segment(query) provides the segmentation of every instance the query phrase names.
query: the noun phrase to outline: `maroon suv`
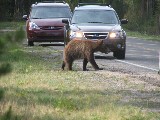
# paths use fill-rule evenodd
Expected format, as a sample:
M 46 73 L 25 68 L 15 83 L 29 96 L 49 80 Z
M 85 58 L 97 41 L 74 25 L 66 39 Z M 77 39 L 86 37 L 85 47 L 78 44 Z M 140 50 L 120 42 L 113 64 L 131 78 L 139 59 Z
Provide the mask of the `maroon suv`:
M 64 42 L 64 23 L 62 23 L 62 19 L 66 18 L 69 19 L 71 18 L 71 12 L 70 8 L 68 4 L 64 2 L 60 3 L 42 2 L 40 3 L 38 3 L 32 4 L 31 9 L 29 16 L 25 15 L 24 14 L 23 19 L 27 20 L 26 23 L 27 41 L 29 46 L 33 46 L 34 44 L 34 42 Z

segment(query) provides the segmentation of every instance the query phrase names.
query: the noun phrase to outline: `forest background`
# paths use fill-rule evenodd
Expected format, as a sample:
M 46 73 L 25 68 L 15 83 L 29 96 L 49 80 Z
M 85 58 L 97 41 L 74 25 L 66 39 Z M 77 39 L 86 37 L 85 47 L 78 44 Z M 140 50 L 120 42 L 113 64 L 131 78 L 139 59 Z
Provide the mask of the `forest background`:
M 137 31 L 144 34 L 155 35 L 159 35 L 160 33 L 160 0 L 96 0 L 81 0 L 81 2 L 89 3 L 90 2 L 94 2 L 109 3 L 116 11 L 121 19 L 123 18 L 127 18 L 129 22 L 129 24 L 124 26 L 129 30 L 133 31 Z M 43 0 L 0 0 L 0 14 L 1 12 L 0 18 L 0 22 L 3 21 L 21 21 L 24 14 L 27 14 L 28 16 L 30 9 L 31 5 L 36 2 L 40 2 Z M 67 4 L 68 2 L 72 10 L 74 9 L 74 7 L 78 5 L 78 0 L 66 0 Z

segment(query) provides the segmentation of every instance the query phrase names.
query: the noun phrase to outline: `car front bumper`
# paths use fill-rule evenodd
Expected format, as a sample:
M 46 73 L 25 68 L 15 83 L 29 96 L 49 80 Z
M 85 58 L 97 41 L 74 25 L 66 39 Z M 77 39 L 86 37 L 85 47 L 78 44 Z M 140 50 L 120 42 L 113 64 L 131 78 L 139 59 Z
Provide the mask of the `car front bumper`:
M 35 30 L 29 31 L 28 29 L 27 34 L 28 41 L 39 42 L 64 42 L 64 31 L 62 30 Z
M 104 42 L 107 47 L 112 51 L 114 52 L 115 51 L 124 50 L 126 47 L 126 39 L 104 39 Z

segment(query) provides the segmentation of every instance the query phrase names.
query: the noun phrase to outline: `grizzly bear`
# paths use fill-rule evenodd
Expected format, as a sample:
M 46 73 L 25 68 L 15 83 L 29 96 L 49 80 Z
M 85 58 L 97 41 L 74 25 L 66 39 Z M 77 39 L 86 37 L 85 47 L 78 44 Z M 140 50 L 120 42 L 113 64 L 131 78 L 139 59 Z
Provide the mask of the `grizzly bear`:
M 102 70 L 102 68 L 99 68 L 95 61 L 94 56 L 94 52 L 101 51 L 99 52 L 107 53 L 108 51 L 108 47 L 103 44 L 103 40 L 85 40 L 87 39 L 83 40 L 74 39 L 72 40 L 65 46 L 63 54 L 63 60 L 64 58 L 62 65 L 62 67 L 63 71 L 65 66 L 66 66 L 68 70 L 72 70 L 72 65 L 74 60 L 79 59 L 83 59 L 83 71 L 84 71 L 88 70 L 86 68 L 88 62 L 90 62 L 94 69 L 97 70 Z

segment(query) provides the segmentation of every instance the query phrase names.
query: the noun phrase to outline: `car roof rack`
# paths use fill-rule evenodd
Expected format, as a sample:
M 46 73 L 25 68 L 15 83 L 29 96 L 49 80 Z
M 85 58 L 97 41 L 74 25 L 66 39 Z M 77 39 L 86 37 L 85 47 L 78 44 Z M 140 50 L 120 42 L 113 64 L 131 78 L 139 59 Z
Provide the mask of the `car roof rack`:
M 93 2 L 88 3 L 84 3 L 80 1 L 82 0 L 78 0 L 78 8 L 79 6 L 90 5 L 94 5 L 107 6 L 111 7 L 112 1 L 114 0 L 110 0 L 109 3 L 103 3 L 95 2 L 91 3 Z
M 41 3 L 66 3 L 66 0 L 57 0 L 59 1 L 55 0 L 47 0 L 43 1 L 41 0 Z
M 89 5 L 96 5 L 105 6 L 109 6 L 109 4 L 99 3 L 78 3 L 78 6 Z

